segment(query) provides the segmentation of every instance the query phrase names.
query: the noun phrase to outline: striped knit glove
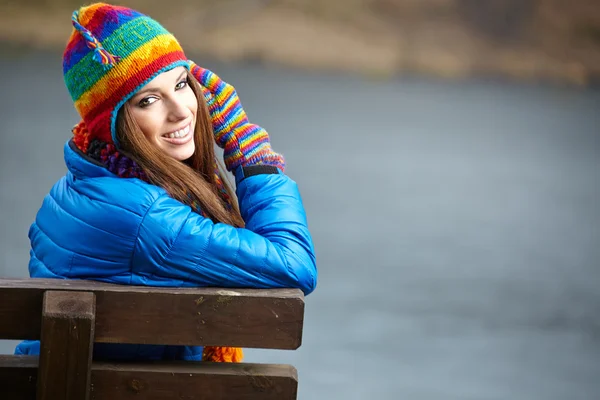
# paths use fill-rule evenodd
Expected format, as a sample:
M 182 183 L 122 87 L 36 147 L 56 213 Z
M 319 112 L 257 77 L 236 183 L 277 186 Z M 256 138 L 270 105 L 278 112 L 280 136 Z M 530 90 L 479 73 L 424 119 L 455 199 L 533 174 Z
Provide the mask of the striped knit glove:
M 212 119 L 215 140 L 218 146 L 224 149 L 224 160 L 226 167 L 229 171 L 235 170 L 238 166 L 267 165 L 275 166 L 283 172 L 285 167 L 285 162 L 283 156 L 274 152 L 271 148 L 267 131 L 257 125 L 250 123 L 237 95 L 234 87 L 221 80 L 218 76 L 209 70 L 205 69 L 190 61 L 190 71 L 199 82 L 202 87 Z

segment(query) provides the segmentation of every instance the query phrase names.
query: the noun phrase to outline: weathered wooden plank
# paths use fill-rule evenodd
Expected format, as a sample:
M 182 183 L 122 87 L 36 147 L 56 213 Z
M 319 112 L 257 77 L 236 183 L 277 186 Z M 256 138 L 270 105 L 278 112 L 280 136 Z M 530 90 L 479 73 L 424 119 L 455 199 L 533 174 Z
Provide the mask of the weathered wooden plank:
M 44 296 L 42 316 L 42 324 L 38 378 L 37 400 L 52 400 L 56 399 L 71 400 L 89 400 L 91 362 L 94 339 L 95 315 L 95 295 L 90 292 L 47 291 Z
M 0 397 L 4 400 L 34 400 L 36 396 L 37 373 L 38 363 L 38 358 L 34 356 L 22 356 L 0 355 Z
M 180 399 L 195 400 L 295 400 L 297 391 L 297 374 L 294 367 L 285 365 L 176 362 L 171 363 L 149 364 L 114 365 L 98 363 L 94 365 L 92 372 L 93 391 L 92 389 L 92 400 L 130 400 Z
M 99 291 L 122 292 L 159 293 L 183 293 L 194 292 L 206 294 L 211 294 L 230 289 L 216 288 L 183 288 L 161 287 L 119 285 L 89 280 L 28 278 L 23 279 L 5 278 L 0 278 L 0 289 L 17 288 L 24 288 L 50 290 L 59 290 L 90 291 L 94 292 Z M 234 289 L 243 294 L 250 294 L 256 297 L 282 297 L 295 298 L 302 295 L 301 291 L 297 289 Z
M 96 294 L 96 342 L 183 345 L 220 345 L 253 348 L 297 349 L 301 344 L 304 309 L 304 298 L 302 292 L 296 289 L 267 289 L 173 288 L 139 287 L 104 284 L 99 282 L 75 280 L 28 279 L 22 280 L 0 280 L 0 339 L 38 339 L 40 326 L 41 294 L 44 290 L 67 290 L 90 291 Z
M 230 364 L 185 362 L 129 363 L 118 364 L 93 362 L 92 366 L 90 398 L 94 400 L 164 399 L 211 400 L 231 399 L 250 400 L 256 399 L 267 400 L 271 399 L 284 400 L 297 399 L 297 373 L 294 367 L 287 365 L 253 364 Z M 31 356 L 0 356 L 0 377 L 2 385 L 2 400 L 30 400 L 35 398 L 35 389 L 37 357 Z M 15 380 L 3 380 L 5 376 Z

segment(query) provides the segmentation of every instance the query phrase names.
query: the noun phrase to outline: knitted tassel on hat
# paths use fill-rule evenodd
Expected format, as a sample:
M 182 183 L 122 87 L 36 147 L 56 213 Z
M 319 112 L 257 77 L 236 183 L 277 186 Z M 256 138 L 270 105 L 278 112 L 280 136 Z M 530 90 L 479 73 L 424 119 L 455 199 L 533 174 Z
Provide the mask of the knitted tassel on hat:
M 237 363 L 242 361 L 243 357 L 243 353 L 241 348 L 227 347 L 219 347 L 205 346 L 202 357 L 203 361 L 220 362 L 232 362 Z

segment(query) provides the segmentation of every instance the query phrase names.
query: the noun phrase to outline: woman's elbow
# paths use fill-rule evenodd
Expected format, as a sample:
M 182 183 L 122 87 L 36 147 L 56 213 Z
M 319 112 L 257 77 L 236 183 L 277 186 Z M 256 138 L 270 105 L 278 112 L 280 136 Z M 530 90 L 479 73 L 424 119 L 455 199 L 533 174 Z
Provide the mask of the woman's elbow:
M 315 289 L 317 285 L 317 278 L 318 274 L 314 255 L 311 254 L 301 258 L 294 257 L 293 265 L 290 265 L 290 273 L 292 276 L 292 287 L 299 289 L 306 295 L 312 293 Z
M 299 289 L 306 295 L 311 293 L 316 289 L 318 275 L 316 263 L 316 258 L 312 246 L 304 245 L 300 245 L 295 242 L 287 242 L 285 246 L 281 245 L 275 247 L 277 250 L 277 258 L 272 260 L 278 265 L 275 270 L 279 276 L 275 278 L 278 283 L 282 287 Z
M 300 290 L 302 290 L 305 296 L 311 293 L 315 290 L 317 284 L 317 280 L 316 271 L 315 269 L 313 274 L 307 279 L 301 282 L 302 283 L 299 287 Z

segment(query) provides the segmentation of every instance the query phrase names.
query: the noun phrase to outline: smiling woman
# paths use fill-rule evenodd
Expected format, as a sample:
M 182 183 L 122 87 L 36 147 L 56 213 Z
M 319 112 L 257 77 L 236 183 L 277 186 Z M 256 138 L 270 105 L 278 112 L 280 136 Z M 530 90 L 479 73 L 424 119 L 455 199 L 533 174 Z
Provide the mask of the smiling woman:
M 132 97 L 124 106 L 125 114 L 131 116 L 131 122 L 137 125 L 148 141 L 160 148 L 165 154 L 180 161 L 184 161 L 192 156 L 195 148 L 193 138 L 195 129 L 198 100 L 194 92 L 190 87 L 186 68 L 178 67 L 159 75 Z
M 177 67 L 162 73 L 145 85 L 129 99 L 117 113 L 116 140 L 120 149 L 108 146 L 114 153 L 109 159 L 114 159 L 117 165 L 126 164 L 129 159 L 135 160 L 136 166 L 126 171 L 165 189 L 174 198 L 194 208 L 201 208 L 206 216 L 211 216 L 214 220 L 241 227 L 244 223 L 236 203 L 232 201 L 232 191 L 223 179 L 214 154 L 214 137 L 213 120 L 216 125 L 221 119 L 213 99 L 213 117 L 209 112 L 202 92 L 212 99 L 213 94 L 198 83 L 197 79 L 185 67 Z M 238 127 L 248 126 L 243 124 Z
M 63 146 L 68 173 L 57 182 L 46 197 L 30 229 L 31 251 L 29 270 L 31 277 L 66 279 L 87 279 L 129 285 L 184 287 L 210 286 L 260 288 L 300 288 L 306 295 L 315 289 L 317 275 L 313 245 L 297 184 L 284 174 L 284 158 L 272 150 L 267 132 L 259 126 L 249 122 L 234 88 L 209 71 L 188 60 L 176 39 L 153 19 L 128 8 L 97 3 L 74 12 L 72 18 L 73 30 L 63 57 L 65 81 L 82 121 L 73 128 L 73 138 Z M 104 344 L 94 348 L 95 359 L 165 359 L 241 361 L 241 349 L 215 347 L 159 346 Z M 236 193 L 227 184 L 214 152 L 214 143 L 224 149 L 224 165 L 235 177 Z M 23 342 L 16 349 L 17 354 L 37 354 L 39 342 Z

